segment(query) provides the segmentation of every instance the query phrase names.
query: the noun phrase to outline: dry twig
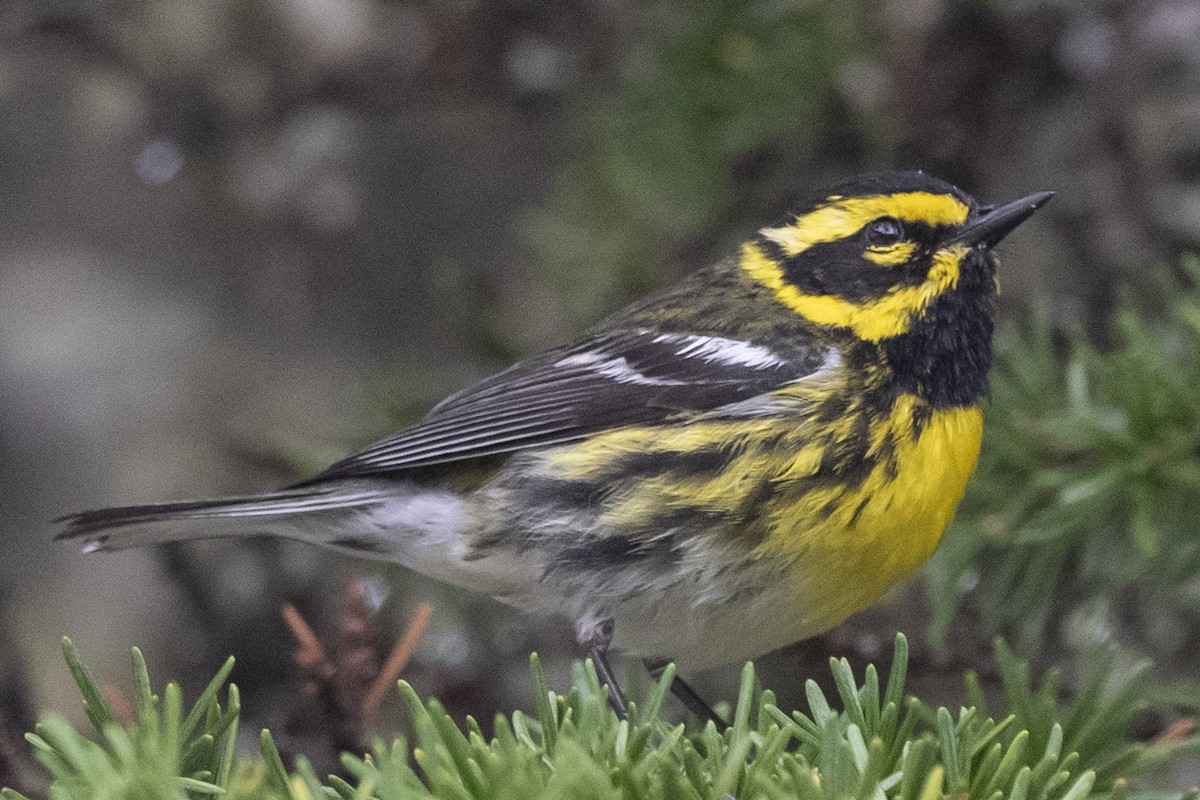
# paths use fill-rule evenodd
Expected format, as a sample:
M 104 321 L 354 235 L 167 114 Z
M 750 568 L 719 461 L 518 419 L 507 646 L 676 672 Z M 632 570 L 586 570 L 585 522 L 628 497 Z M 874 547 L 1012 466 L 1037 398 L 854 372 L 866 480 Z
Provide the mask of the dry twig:
M 339 620 L 333 644 L 327 649 L 296 608 L 290 604 L 282 606 L 282 615 L 297 644 L 294 659 L 299 670 L 303 693 L 314 701 L 321 716 L 330 724 L 335 746 L 341 749 L 359 749 L 363 743 L 366 728 L 372 723 L 387 692 L 411 658 L 431 617 L 432 607 L 426 602 L 418 606 L 403 637 L 393 647 L 385 665 L 381 667 L 383 647 L 380 625 L 367 600 L 367 586 L 363 580 L 355 580 L 348 586 L 345 611 Z

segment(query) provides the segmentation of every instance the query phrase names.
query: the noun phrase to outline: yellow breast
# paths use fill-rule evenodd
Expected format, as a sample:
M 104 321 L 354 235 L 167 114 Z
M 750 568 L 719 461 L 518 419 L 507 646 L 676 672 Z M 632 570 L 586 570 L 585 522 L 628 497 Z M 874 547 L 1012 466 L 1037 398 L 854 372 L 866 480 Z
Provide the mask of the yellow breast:
M 650 565 L 664 584 L 682 581 L 694 595 L 684 604 L 695 610 L 741 596 L 761 597 L 773 608 L 772 620 L 745 658 L 826 629 L 876 601 L 886 590 L 913 573 L 932 554 L 954 513 L 979 454 L 982 429 L 981 411 L 972 407 L 934 409 L 916 396 L 902 395 L 884 412 L 866 392 L 854 392 L 838 414 L 826 419 L 813 409 L 842 384 L 832 375 L 829 381 L 800 385 L 777 392 L 774 412 L 751 418 L 702 418 L 685 425 L 624 428 L 539 454 L 532 467 L 571 498 L 588 498 L 574 527 L 633 552 L 663 555 Z M 633 582 L 646 580 L 641 567 L 629 561 Z M 573 529 L 568 540 L 578 541 L 580 534 Z M 611 572 L 627 562 L 613 562 Z
M 889 440 L 893 458 L 879 464 L 854 488 L 817 489 L 787 498 L 787 492 L 773 509 L 772 536 L 767 547 L 794 560 L 792 579 L 810 631 L 824 630 L 873 603 L 887 590 L 910 575 L 931 556 L 954 515 L 979 454 L 982 435 L 982 413 L 977 407 L 929 410 L 913 396 L 901 396 L 888 417 L 872 426 L 873 448 Z M 813 454 L 800 452 L 791 472 L 793 479 L 805 469 Z M 914 415 L 931 414 L 914 438 Z

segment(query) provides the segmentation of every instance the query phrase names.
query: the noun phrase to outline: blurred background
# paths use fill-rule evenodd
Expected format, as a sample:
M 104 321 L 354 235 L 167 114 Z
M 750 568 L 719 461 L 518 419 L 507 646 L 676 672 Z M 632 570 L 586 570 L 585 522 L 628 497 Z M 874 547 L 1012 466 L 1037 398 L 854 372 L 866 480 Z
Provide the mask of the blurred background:
M 886 661 L 897 628 L 914 639 L 913 687 L 932 701 L 959 702 L 964 667 L 992 675 L 991 638 L 1001 633 L 1040 667 L 1061 663 L 1070 676 L 1099 647 L 1117 648 L 1117 659 L 1155 658 L 1155 681 L 1142 732 L 1147 739 L 1200 705 L 1195 659 L 1200 638 L 1200 424 L 1195 275 L 1184 254 L 1200 246 L 1200 6 L 1190 0 L 880 0 L 632 3 L 625 0 L 156 0 L 7 0 L 0 8 L 0 734 L 8 743 L 46 708 L 78 716 L 79 700 L 60 657 L 60 636 L 70 634 L 100 679 L 127 683 L 129 647 L 141 645 L 157 678 L 176 678 L 193 692 L 233 653 L 249 732 L 269 724 L 286 747 L 328 760 L 341 741 L 304 691 L 279 607 L 291 601 L 332 651 L 381 660 L 422 600 L 434 604 L 433 618 L 404 677 L 463 715 L 529 706 L 528 653 L 537 648 L 560 687 L 576 654 L 567 626 L 518 614 L 406 573 L 280 542 L 214 543 L 87 557 L 51 541 L 53 516 L 87 507 L 272 488 L 307 473 L 420 415 L 441 396 L 531 351 L 563 341 L 630 299 L 720 255 L 799 195 L 859 170 L 921 167 L 992 203 L 1049 188 L 1059 197 L 1003 246 L 1001 363 L 982 469 L 946 546 L 923 578 L 833 632 L 763 660 L 764 682 L 789 697 L 834 654 Z M 731 697 L 737 669 L 694 677 L 709 697 Z

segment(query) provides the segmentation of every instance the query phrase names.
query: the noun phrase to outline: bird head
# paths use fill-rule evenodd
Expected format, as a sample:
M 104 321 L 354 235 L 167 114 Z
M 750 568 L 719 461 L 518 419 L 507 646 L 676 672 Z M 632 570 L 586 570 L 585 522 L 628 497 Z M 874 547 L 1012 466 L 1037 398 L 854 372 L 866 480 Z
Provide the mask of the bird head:
M 919 171 L 859 175 L 829 189 L 791 213 L 781 225 L 765 228 L 743 247 L 739 264 L 750 277 L 772 290 L 779 301 L 813 324 L 848 329 L 860 340 L 879 342 L 908 334 L 945 297 L 970 295 L 989 298 L 996 292 L 994 246 L 1054 195 L 1050 192 L 1039 192 L 999 206 L 981 205 L 957 187 Z

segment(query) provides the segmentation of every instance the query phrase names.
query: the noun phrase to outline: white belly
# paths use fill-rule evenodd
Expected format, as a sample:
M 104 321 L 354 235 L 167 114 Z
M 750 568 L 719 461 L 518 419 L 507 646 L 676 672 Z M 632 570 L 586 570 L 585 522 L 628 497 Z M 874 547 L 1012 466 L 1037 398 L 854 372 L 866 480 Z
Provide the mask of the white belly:
M 752 659 L 785 645 L 821 632 L 828 627 L 805 611 L 812 606 L 796 593 L 794 585 L 785 590 L 783 582 L 773 582 L 752 592 L 699 602 L 693 587 L 677 585 L 658 592 L 641 594 L 618 605 L 614 618 L 614 646 L 629 654 L 646 658 L 666 658 L 676 663 L 681 671 L 693 671 Z

